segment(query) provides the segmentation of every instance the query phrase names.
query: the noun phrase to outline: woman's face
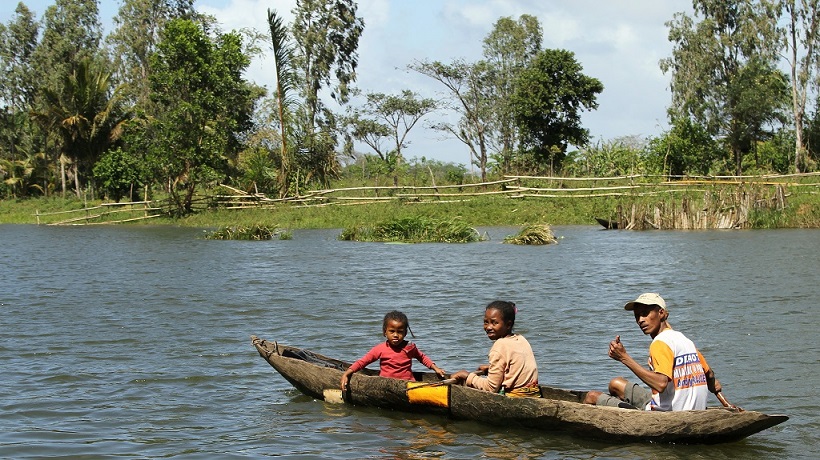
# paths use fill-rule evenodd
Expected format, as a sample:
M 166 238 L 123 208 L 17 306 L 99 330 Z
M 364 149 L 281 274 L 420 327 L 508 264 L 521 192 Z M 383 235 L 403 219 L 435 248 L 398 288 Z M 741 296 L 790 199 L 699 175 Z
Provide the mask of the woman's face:
M 511 326 L 509 321 L 504 321 L 501 311 L 497 309 L 486 309 L 484 317 L 484 328 L 485 332 L 490 339 L 494 341 L 500 338 L 506 337 L 511 331 Z

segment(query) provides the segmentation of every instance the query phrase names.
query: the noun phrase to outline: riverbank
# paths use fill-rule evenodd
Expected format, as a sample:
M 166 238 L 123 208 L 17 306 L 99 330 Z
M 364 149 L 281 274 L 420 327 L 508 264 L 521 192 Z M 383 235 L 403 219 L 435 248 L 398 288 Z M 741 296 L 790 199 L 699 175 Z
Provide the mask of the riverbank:
M 470 226 L 522 226 L 535 223 L 544 223 L 552 225 L 598 225 L 595 219 L 618 220 L 638 212 L 640 222 L 648 221 L 661 210 L 672 214 L 701 212 L 710 207 L 716 212 L 724 212 L 729 204 L 723 201 L 715 202 L 720 193 L 713 191 L 707 195 L 702 192 L 660 196 L 651 195 L 645 196 L 552 197 L 466 196 L 462 198 L 437 201 L 382 201 L 352 204 L 336 204 L 308 206 L 284 203 L 268 207 L 259 206 L 240 209 L 212 208 L 180 218 L 162 216 L 128 223 L 132 225 L 146 224 L 212 228 L 233 225 L 265 225 L 288 229 L 321 228 L 343 228 L 394 219 L 422 216 L 439 219 L 460 219 Z M 820 228 L 820 195 L 817 188 L 793 188 L 784 193 L 782 207 L 770 206 L 748 209 L 746 228 Z M 68 198 L 48 198 L 0 201 L 0 223 L 29 224 L 58 222 L 63 214 L 72 211 L 82 214 L 82 210 L 101 203 Z M 748 199 L 748 191 L 731 192 Z M 648 228 L 646 224 L 635 228 Z

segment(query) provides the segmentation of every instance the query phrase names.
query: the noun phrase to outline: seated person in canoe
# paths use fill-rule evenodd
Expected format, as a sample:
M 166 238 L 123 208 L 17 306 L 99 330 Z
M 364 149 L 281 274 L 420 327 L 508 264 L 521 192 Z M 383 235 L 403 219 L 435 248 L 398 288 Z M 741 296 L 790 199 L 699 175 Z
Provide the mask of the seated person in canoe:
M 628 354 L 618 335 L 609 345 L 609 356 L 627 366 L 650 390 L 621 376 L 612 379 L 609 384 L 609 394 L 590 390 L 584 402 L 590 404 L 651 410 L 673 411 L 706 409 L 709 391 L 714 394 L 724 406 L 740 409 L 728 402 L 722 394 L 722 388 L 713 371 L 693 342 L 680 332 L 673 330 L 668 322 L 669 310 L 663 298 L 658 293 L 643 293 L 635 300 L 627 303 L 624 308 L 634 313 L 635 320 L 642 331 L 653 339 L 649 349 L 649 369 L 642 366 Z
M 517 308 L 513 302 L 501 301 L 493 301 L 485 308 L 484 319 L 484 330 L 490 340 L 494 342 L 488 354 L 489 364 L 480 366 L 475 373 L 462 370 L 450 376 L 458 382 L 477 389 L 514 396 L 540 396 L 537 365 L 531 346 L 524 337 L 513 332 Z
M 384 316 L 383 323 L 383 334 L 387 339 L 375 346 L 361 358 L 352 364 L 343 374 L 341 380 L 341 390 L 346 390 L 352 374 L 364 368 L 376 360 L 380 360 L 380 376 L 408 380 L 415 380 L 412 371 L 412 360 L 416 359 L 442 377 L 446 374 L 444 370 L 440 369 L 432 360 L 419 350 L 414 343 L 406 341 L 405 337 L 408 331 L 412 332 L 409 327 L 409 321 L 406 315 L 399 311 L 391 311 Z

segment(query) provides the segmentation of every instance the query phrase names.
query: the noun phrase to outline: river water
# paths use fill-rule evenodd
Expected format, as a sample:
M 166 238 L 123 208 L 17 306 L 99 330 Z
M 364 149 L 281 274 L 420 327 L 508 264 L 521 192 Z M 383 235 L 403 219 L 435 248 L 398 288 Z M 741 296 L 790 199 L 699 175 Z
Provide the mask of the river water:
M 808 230 L 668 232 L 609 231 L 590 226 L 554 227 L 558 245 L 535 247 L 500 244 L 515 228 L 483 228 L 491 240 L 483 243 L 398 245 L 336 241 L 339 230 L 296 230 L 292 240 L 259 242 L 205 241 L 203 229 L 136 226 L 102 227 L 60 227 L 0 225 L 3 253 L 0 270 L 0 458 L 395 458 L 812 458 L 820 449 L 820 406 L 817 385 L 820 314 L 820 231 Z M 696 342 L 722 381 L 727 399 L 745 408 L 790 415 L 790 421 L 741 441 L 714 447 L 642 443 L 612 444 L 512 427 L 498 427 L 431 416 L 326 404 L 301 395 L 257 355 L 249 340 L 250 334 L 353 361 L 381 339 L 381 318 L 386 311 L 397 308 L 408 314 L 417 345 L 448 372 L 483 363 L 491 343 L 482 331 L 483 307 L 493 299 L 515 300 L 519 308 L 516 330 L 528 338 L 536 352 L 541 383 L 571 389 L 604 389 L 609 378 L 629 371 L 606 355 L 608 342 L 618 333 L 629 352 L 643 360 L 649 344 L 622 305 L 644 291 L 660 291 L 670 305 L 670 322 Z

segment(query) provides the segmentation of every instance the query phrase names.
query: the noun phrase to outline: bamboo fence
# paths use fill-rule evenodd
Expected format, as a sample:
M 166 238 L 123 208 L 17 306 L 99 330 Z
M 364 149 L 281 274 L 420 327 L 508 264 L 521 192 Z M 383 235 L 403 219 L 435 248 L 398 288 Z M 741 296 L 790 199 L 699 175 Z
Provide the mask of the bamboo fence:
M 510 199 L 540 199 L 563 200 L 599 198 L 615 198 L 624 204 L 618 204 L 609 216 L 590 216 L 609 223 L 607 227 L 625 229 L 680 229 L 745 228 L 749 226 L 749 212 L 754 209 L 783 210 L 787 205 L 787 199 L 795 189 L 803 193 L 818 193 L 820 173 L 750 176 L 691 176 L 681 177 L 629 175 L 625 176 L 583 178 L 548 176 L 505 176 L 502 180 L 455 185 L 431 186 L 370 186 L 310 190 L 299 196 L 271 198 L 262 193 L 251 193 L 226 185 L 220 185 L 228 193 L 199 197 L 195 201 L 197 211 L 212 207 L 224 209 L 274 209 L 284 206 L 309 207 L 342 206 L 356 206 L 382 202 L 396 202 L 406 204 L 433 204 L 467 202 L 476 197 L 495 196 Z M 169 213 L 170 203 L 166 200 L 103 204 L 78 210 L 36 214 L 38 224 L 63 225 L 108 224 L 148 219 Z M 121 213 L 127 217 L 117 218 Z

